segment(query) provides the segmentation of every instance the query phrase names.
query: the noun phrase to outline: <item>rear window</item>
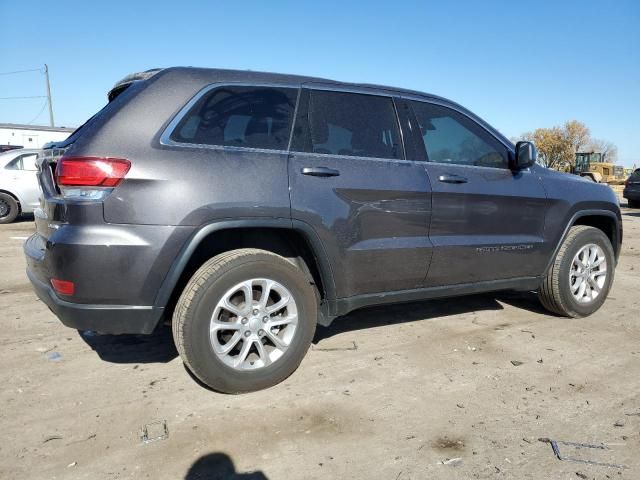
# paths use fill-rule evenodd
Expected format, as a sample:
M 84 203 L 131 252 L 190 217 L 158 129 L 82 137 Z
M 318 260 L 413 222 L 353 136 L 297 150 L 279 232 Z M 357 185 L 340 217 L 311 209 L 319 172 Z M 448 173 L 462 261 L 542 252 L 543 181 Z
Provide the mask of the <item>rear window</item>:
M 180 121 L 170 137 L 174 142 L 197 144 L 283 150 L 287 149 L 297 94 L 297 90 L 292 88 L 270 87 L 245 87 L 219 87 L 205 94 L 188 112 Z

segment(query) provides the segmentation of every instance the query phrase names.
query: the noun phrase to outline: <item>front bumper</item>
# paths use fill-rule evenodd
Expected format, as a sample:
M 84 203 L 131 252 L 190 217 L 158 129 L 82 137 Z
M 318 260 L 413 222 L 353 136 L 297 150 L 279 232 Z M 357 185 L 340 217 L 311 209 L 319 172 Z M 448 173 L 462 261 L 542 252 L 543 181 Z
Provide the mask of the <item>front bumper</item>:
M 65 326 L 80 330 L 91 330 L 103 333 L 114 334 L 151 334 L 161 318 L 164 309 L 150 306 L 110 305 L 101 305 L 79 304 L 65 301 L 59 298 L 50 286 L 37 278 L 31 270 L 27 268 L 27 275 L 37 295 L 61 321 Z

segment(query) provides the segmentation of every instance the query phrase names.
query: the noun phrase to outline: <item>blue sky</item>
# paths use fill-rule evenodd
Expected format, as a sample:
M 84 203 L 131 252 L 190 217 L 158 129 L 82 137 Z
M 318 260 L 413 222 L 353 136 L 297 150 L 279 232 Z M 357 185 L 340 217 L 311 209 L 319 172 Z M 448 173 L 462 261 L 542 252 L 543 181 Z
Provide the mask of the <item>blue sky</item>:
M 572 118 L 586 123 L 594 137 L 610 140 L 618 146 L 620 164 L 640 163 L 640 2 L 634 0 L 598 1 L 432 1 L 292 2 L 264 1 L 112 1 L 106 2 L 0 0 L 0 73 L 49 65 L 56 125 L 77 126 L 106 103 L 106 93 L 117 80 L 131 72 L 156 67 L 183 65 L 276 71 L 411 88 L 441 95 L 462 103 L 510 137 L 540 127 L 559 125 Z M 48 117 L 43 98 L 20 100 L 0 100 L 0 122 L 47 124 Z M 0 97 L 44 95 L 44 78 L 39 71 L 13 75 L 0 75 Z

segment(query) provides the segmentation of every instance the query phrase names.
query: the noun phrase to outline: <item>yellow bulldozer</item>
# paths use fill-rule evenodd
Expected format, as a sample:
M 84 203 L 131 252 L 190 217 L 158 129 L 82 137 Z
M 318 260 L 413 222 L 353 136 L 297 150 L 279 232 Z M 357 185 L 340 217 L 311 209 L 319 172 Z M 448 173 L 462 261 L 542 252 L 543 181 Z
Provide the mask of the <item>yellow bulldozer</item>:
M 565 164 L 560 166 L 559 170 L 564 172 L 576 174 L 598 183 L 606 183 L 610 185 L 620 185 L 624 184 L 626 178 L 623 166 L 608 162 L 603 161 L 602 153 L 596 152 L 581 152 L 575 154 L 575 161 L 573 165 Z

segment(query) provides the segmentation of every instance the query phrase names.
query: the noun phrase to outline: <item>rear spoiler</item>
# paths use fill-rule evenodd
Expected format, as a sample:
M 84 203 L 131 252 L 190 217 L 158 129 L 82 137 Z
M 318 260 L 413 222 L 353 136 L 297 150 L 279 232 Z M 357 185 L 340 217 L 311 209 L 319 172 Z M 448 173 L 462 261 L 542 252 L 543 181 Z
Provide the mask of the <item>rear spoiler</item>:
M 133 73 L 126 76 L 115 84 L 111 90 L 110 90 L 107 95 L 109 103 L 112 101 L 132 84 L 137 81 L 145 80 L 152 77 L 157 73 L 163 69 L 160 68 L 156 68 L 145 71 Z

